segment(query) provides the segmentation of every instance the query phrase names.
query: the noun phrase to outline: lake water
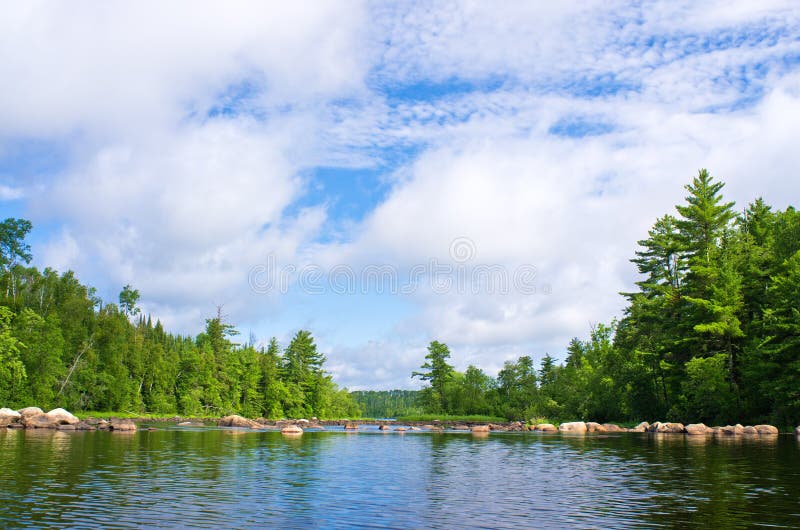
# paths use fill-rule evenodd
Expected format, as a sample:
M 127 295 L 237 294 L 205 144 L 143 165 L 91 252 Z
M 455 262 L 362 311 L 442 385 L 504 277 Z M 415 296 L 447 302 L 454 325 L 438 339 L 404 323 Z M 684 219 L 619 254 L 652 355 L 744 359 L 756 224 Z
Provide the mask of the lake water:
M 481 439 L 468 433 L 307 432 L 299 438 L 286 438 L 279 433 L 161 426 L 157 431 L 135 433 L 31 431 L 1 430 L 0 527 L 134 527 L 138 526 L 235 528 L 250 527 L 289 528 L 323 527 L 454 528 L 674 527 L 688 525 L 711 528 L 755 527 L 800 527 L 800 447 L 794 436 L 705 439 L 675 435 L 632 434 L 569 436 L 528 433 L 494 433 Z

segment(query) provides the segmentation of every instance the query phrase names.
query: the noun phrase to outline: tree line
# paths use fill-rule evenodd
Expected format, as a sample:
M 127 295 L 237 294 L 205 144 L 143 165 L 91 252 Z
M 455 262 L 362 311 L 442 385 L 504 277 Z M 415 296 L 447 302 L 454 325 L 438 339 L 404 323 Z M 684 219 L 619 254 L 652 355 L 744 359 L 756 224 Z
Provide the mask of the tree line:
M 361 410 L 346 390 L 338 388 L 324 368 L 325 358 L 318 350 L 311 333 L 301 329 L 284 349 L 273 337 L 266 346 L 257 347 L 252 339 L 241 345 L 233 341 L 237 333 L 232 325 L 225 322 L 221 311 L 206 320 L 205 330 L 194 338 L 166 332 L 161 323 L 143 315 L 137 305 L 140 292 L 127 285 L 119 295 L 118 303 L 102 303 L 95 290 L 80 283 L 72 272 L 60 274 L 49 268 L 42 270 L 27 265 L 32 259 L 29 246 L 24 241 L 32 226 L 28 220 L 9 218 L 0 225 L 0 406 L 20 407 L 34 405 L 44 408 L 61 407 L 73 410 L 212 416 L 236 413 L 251 417 L 357 417 Z
M 419 396 L 419 404 L 429 413 L 498 415 L 511 419 L 549 418 L 606 421 L 631 421 L 661 419 L 706 423 L 761 422 L 794 425 L 800 422 L 800 214 L 792 206 L 777 212 L 759 198 L 738 213 L 722 196 L 723 183 L 715 181 L 707 170 L 701 170 L 686 188 L 685 203 L 676 206 L 676 212 L 658 218 L 632 260 L 641 276 L 634 291 L 622 294 L 628 301 L 621 320 L 594 326 L 587 340 L 572 339 L 562 363 L 546 355 L 537 367 L 529 355 L 506 363 L 495 379 L 473 365 L 461 374 L 448 362 L 451 353 L 445 344 L 433 341 L 420 372 L 412 374 L 426 384 Z

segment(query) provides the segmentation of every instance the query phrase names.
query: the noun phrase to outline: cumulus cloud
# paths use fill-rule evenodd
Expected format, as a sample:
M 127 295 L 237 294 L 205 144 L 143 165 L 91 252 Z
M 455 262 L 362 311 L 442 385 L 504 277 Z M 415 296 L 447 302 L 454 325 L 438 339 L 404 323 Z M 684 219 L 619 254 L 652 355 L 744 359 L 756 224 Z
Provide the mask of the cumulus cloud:
M 146 134 L 155 127 L 168 127 L 192 113 L 205 113 L 220 95 L 259 97 L 271 107 L 306 103 L 315 99 L 358 92 L 369 61 L 359 44 L 365 13 L 362 4 L 352 1 L 345 10 L 333 3 L 270 3 L 238 1 L 221 4 L 213 2 L 107 2 L 100 5 L 80 3 L 68 6 L 41 1 L 4 6 L 0 24 L 0 49 L 7 50 L 0 62 L 0 78 L 11 81 L 0 86 L 0 134 L 49 136 L 71 134 Z
M 5 7 L 0 24 L 0 58 L 0 102 L 0 143 L 43 138 L 69 153 L 63 165 L 34 180 L 0 188 L 0 200 L 22 199 L 32 218 L 59 226 L 39 252 L 49 263 L 76 269 L 84 280 L 112 291 L 130 282 L 143 291 L 142 305 L 180 330 L 196 332 L 215 304 L 224 304 L 233 322 L 247 322 L 259 336 L 276 333 L 288 340 L 291 331 L 274 329 L 275 321 L 291 330 L 311 324 L 339 382 L 354 387 L 413 386 L 407 375 L 422 362 L 429 339 L 450 342 L 458 368 L 474 363 L 494 373 L 505 360 L 524 354 L 560 354 L 571 335 L 584 335 L 591 324 L 619 315 L 623 302 L 616 292 L 629 289 L 636 276 L 628 260 L 654 219 L 683 199 L 682 187 L 701 166 L 728 182 L 726 194 L 741 206 L 760 195 L 780 208 L 798 201 L 794 175 L 800 161 L 793 142 L 800 132 L 800 11 L 795 2 L 617 2 L 543 4 L 459 2 L 425 3 L 226 3 L 55 4 L 37 1 Z M 432 259 L 452 264 L 451 242 L 466 237 L 476 250 L 466 269 L 492 264 L 511 272 L 524 265 L 536 266 L 535 293 L 443 292 L 426 285 L 402 296 L 304 297 L 295 283 L 291 295 L 255 293 L 248 284 L 248 272 L 274 254 L 282 264 L 333 266 L 391 265 L 403 277 Z M 367 213 L 357 221 L 335 218 L 313 175 L 320 166 L 374 171 L 389 191 L 363 208 Z

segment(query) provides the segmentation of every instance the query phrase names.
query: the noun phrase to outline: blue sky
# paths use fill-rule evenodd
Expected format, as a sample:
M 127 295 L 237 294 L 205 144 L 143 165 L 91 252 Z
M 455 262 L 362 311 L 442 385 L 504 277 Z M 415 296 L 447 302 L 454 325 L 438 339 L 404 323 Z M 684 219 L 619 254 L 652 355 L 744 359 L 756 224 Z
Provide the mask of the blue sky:
M 492 373 L 518 355 L 562 355 L 571 336 L 586 336 L 591 325 L 620 315 L 623 301 L 616 293 L 630 289 L 637 277 L 629 259 L 652 222 L 683 199 L 682 186 L 703 166 L 727 183 L 725 193 L 741 207 L 759 195 L 779 209 L 798 202 L 796 139 L 800 133 L 800 10 L 795 2 L 583 2 L 577 3 L 359 2 L 285 5 L 254 2 L 70 5 L 39 1 L 4 7 L 0 25 L 0 147 L 0 212 L 33 220 L 32 244 L 36 265 L 74 271 L 109 301 L 129 282 L 142 292 L 141 307 L 181 333 L 197 333 L 218 305 L 241 330 L 264 342 L 274 335 L 285 344 L 298 328 L 312 329 L 337 381 L 352 388 L 409 388 L 430 339 L 447 341 L 460 370 L 473 363 Z M 436 266 L 467 274 L 490 269 L 509 278 L 520 271 L 536 271 L 526 284 L 497 292 L 482 283 L 466 291 L 429 283 Z M 333 280 L 386 273 L 407 288 L 391 290 L 391 280 L 356 282 L 354 290 L 338 289 Z M 264 280 L 283 276 L 287 285 L 264 290 Z

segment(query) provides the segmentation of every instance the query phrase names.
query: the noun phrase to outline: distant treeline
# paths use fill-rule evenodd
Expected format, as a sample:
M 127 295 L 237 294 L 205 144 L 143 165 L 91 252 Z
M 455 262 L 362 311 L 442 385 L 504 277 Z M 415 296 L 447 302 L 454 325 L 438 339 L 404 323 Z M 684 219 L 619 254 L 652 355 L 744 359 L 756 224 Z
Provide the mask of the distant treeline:
M 408 416 L 419 414 L 423 412 L 419 396 L 420 392 L 415 390 L 389 390 L 387 391 L 352 391 L 351 395 L 360 406 L 364 416 L 371 418 L 392 418 Z
M 676 206 L 677 216 L 665 215 L 657 219 L 633 260 L 642 276 L 636 291 L 623 294 L 629 302 L 621 321 L 594 326 L 588 340 L 571 340 L 563 363 L 557 363 L 548 354 L 537 368 L 529 356 L 507 363 L 494 379 L 472 365 L 462 374 L 448 364 L 449 348 L 438 342 L 431 343 L 422 371 L 413 374 L 428 383 L 419 396 L 425 412 L 459 414 L 491 414 L 513 419 L 549 418 L 612 421 L 664 419 L 705 423 L 768 422 L 784 425 L 800 424 L 800 214 L 792 207 L 776 212 L 760 198 L 738 213 L 721 196 L 722 183 L 716 181 L 703 169 L 687 188 L 686 203 Z
M 24 219 L 5 219 L 0 228 L 0 406 L 19 407 L 33 405 L 47 409 L 59 406 L 75 411 L 85 410 L 211 416 L 237 413 L 251 417 L 358 417 L 360 410 L 347 391 L 338 388 L 324 369 L 325 357 L 319 353 L 310 332 L 300 330 L 283 350 L 274 338 L 263 348 L 248 342 L 241 346 L 231 340 L 236 333 L 232 325 L 225 323 L 221 313 L 206 320 L 205 331 L 194 338 L 167 333 L 161 323 L 141 314 L 136 305 L 140 293 L 128 285 L 120 292 L 119 303 L 102 303 L 93 290 L 81 284 L 70 271 L 62 275 L 48 268 L 43 271 L 23 265 L 31 261 L 30 248 L 23 242 L 32 225 Z

